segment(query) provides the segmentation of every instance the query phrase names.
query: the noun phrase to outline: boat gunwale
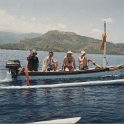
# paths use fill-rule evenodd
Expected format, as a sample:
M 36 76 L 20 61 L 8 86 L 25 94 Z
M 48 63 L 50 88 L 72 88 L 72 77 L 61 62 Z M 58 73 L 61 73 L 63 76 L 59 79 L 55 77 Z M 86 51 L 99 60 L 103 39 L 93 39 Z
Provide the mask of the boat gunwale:
M 102 72 L 109 71 L 109 68 L 102 68 L 98 69 L 95 69 L 83 70 L 69 71 L 57 71 L 45 72 L 41 71 L 43 72 L 38 71 L 40 72 L 33 72 L 29 71 L 28 74 L 29 72 L 29 76 L 46 76 L 59 75 L 70 75 L 77 74 L 75 75 L 80 74 L 84 74 L 91 73 Z M 18 75 L 25 75 L 25 72 L 22 72 Z

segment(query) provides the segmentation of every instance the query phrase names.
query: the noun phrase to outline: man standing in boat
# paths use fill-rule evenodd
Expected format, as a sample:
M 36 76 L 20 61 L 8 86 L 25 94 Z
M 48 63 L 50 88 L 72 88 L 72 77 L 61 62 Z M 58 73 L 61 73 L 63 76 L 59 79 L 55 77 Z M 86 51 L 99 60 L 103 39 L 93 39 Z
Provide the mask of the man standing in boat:
M 78 59 L 79 63 L 79 70 L 84 70 L 88 69 L 88 61 L 86 56 L 85 51 L 81 51 L 81 54 Z
M 72 56 L 72 52 L 70 51 L 68 51 L 66 56 L 64 57 L 62 66 L 62 70 L 67 71 L 74 71 L 76 69 L 76 65 L 74 57 Z
M 38 71 L 39 64 L 39 60 L 37 56 L 35 55 L 37 55 L 37 51 L 34 49 L 32 50 L 30 50 L 30 55 L 27 57 L 28 63 L 27 67 L 29 71 Z
M 56 71 L 58 66 L 58 61 L 55 61 L 53 58 L 53 54 L 55 54 L 51 51 L 50 51 L 48 56 L 44 59 L 43 64 L 42 70 L 46 72 L 48 71 L 52 71 L 52 70 Z

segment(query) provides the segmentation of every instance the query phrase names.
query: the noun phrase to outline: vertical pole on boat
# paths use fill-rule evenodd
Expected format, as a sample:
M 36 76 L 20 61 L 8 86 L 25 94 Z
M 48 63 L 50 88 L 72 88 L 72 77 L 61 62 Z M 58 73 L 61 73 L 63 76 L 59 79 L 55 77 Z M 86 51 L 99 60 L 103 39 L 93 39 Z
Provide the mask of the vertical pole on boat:
M 106 42 L 104 42 L 104 51 L 103 64 L 104 69 L 106 66 Z M 106 21 L 104 21 L 104 33 L 106 37 Z

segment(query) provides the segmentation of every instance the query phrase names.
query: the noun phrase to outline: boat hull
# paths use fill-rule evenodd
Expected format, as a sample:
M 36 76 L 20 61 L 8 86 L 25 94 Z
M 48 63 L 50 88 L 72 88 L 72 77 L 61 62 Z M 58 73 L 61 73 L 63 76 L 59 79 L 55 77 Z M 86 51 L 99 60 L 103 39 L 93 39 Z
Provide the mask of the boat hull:
M 75 71 L 67 72 L 63 71 L 49 72 L 28 72 L 29 74 L 29 79 L 32 80 L 38 80 L 53 79 L 76 79 L 83 78 L 81 79 L 88 78 L 86 79 L 92 78 L 96 78 L 109 76 L 113 76 L 124 75 L 124 68 L 120 68 L 115 70 L 111 70 L 111 72 L 109 68 L 103 68 L 101 69 L 91 69 L 83 71 L 77 70 L 79 71 Z M 21 73 L 17 76 L 17 80 L 26 80 L 24 71 L 23 73 Z

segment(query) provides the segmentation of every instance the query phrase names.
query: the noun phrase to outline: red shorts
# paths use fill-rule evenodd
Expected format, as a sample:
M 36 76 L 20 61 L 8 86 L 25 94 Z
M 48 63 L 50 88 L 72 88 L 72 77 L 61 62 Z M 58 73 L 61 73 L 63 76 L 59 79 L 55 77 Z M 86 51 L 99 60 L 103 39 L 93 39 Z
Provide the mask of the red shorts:
M 64 66 L 64 71 L 67 67 L 69 70 L 69 71 L 74 68 L 71 66 Z

